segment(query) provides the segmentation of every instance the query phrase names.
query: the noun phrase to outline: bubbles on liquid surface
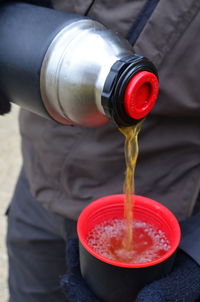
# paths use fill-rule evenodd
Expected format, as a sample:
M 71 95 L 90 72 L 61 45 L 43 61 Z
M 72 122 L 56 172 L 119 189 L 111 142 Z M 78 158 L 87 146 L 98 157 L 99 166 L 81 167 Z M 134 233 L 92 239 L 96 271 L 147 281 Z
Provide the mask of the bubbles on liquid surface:
M 111 219 L 103 222 L 97 225 L 89 232 L 87 237 L 87 241 L 90 247 L 97 253 L 103 256 L 112 260 L 123 262 L 132 263 L 143 263 L 151 261 L 156 259 L 165 254 L 170 248 L 170 243 L 165 234 L 162 230 L 157 229 L 153 226 L 145 222 L 135 220 L 133 224 L 133 245 L 132 249 L 127 249 L 123 244 L 124 233 L 126 232 L 126 223 L 124 219 Z

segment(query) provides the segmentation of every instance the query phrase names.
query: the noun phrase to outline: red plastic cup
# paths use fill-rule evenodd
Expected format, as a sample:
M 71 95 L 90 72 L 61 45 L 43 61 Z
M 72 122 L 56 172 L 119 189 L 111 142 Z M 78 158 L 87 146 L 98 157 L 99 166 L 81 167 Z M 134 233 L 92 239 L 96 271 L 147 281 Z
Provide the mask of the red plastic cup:
M 98 254 L 88 245 L 87 238 L 88 234 L 97 224 L 110 219 L 123 219 L 124 215 L 124 195 L 120 194 L 118 195 L 112 195 L 101 198 L 93 202 L 86 207 L 79 216 L 77 228 L 79 240 L 80 258 L 80 262 L 81 272 L 83 277 L 91 289 L 99 299 L 105 302 L 133 302 L 139 290 L 147 284 L 168 274 L 172 269 L 175 257 L 175 254 L 179 244 L 181 234 L 179 224 L 175 216 L 166 207 L 151 199 L 145 197 L 134 195 L 134 218 L 147 223 L 163 231 L 170 242 L 170 247 L 168 251 L 158 259 L 149 262 L 141 263 L 125 263 L 112 260 Z

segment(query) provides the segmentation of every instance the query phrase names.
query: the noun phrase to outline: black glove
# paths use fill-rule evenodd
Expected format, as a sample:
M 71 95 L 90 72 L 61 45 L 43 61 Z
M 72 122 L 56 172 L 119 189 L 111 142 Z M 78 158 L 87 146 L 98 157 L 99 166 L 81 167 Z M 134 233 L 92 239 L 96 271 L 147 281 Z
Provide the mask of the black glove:
M 66 253 L 67 259 L 67 265 L 69 273 L 68 273 L 62 277 L 61 282 L 61 286 L 65 295 L 67 298 L 69 302 L 100 302 L 91 291 L 84 280 L 81 276 L 79 262 L 79 256 L 78 239 L 72 239 L 68 241 Z
M 0 93 L 0 115 L 3 115 L 10 112 L 11 108 L 11 105 L 9 101 L 5 98 L 4 97 L 3 95 L 2 97 Z
M 51 0 L 0 0 L 0 2 L 6 3 L 13 2 L 23 2 L 36 5 L 48 7 L 52 7 Z
M 173 271 L 169 275 L 164 278 L 145 286 L 139 293 L 135 302 L 198 302 L 200 297 L 200 266 L 191 258 L 180 250 L 179 249 Z M 79 266 L 78 243 L 78 239 L 71 239 L 67 247 L 67 253 L 69 273 L 63 276 L 61 280 L 61 286 L 69 302 L 100 302 L 90 290 L 81 276 Z
M 176 261 L 173 271 L 169 275 L 164 278 L 145 286 L 139 293 L 137 297 L 136 302 L 194 302 L 198 302 L 200 297 L 200 266 L 186 254 L 180 250 L 178 250 Z
M 20 2 L 24 2 L 36 5 L 47 7 L 52 7 L 51 0 L 22 0 L 22 1 L 20 0 Z

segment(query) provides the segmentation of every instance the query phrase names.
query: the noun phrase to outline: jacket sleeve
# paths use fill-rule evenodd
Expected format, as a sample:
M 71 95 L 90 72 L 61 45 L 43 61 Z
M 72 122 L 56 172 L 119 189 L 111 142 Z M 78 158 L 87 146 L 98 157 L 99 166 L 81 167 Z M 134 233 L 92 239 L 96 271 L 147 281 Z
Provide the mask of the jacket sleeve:
M 181 223 L 182 239 L 180 244 L 180 248 L 186 253 L 190 256 L 200 265 L 200 242 L 199 238 L 200 230 L 200 210 L 196 215 L 192 216 L 188 219 L 184 221 Z

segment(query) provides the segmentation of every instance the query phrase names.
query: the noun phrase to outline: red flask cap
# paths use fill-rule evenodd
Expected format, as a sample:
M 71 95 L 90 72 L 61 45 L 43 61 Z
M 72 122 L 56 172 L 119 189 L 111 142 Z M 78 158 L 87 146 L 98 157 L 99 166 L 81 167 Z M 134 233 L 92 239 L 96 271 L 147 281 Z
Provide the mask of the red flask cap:
M 124 107 L 126 112 L 131 118 L 136 119 L 140 119 L 145 117 L 152 109 L 155 103 L 158 96 L 159 86 L 159 84 L 157 76 L 151 72 L 145 71 L 141 71 L 132 77 L 127 86 L 125 91 L 124 100 Z

